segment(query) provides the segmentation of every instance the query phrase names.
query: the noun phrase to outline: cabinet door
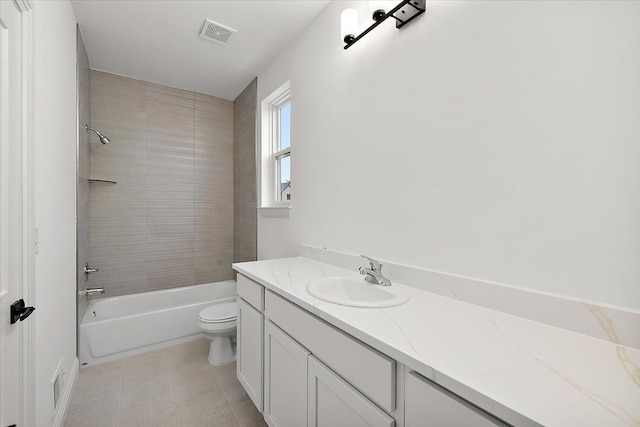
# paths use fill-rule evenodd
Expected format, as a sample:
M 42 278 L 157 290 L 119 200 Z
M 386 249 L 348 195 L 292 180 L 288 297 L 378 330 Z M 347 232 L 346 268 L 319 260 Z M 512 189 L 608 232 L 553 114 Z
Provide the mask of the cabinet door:
M 238 379 L 259 411 L 263 410 L 263 330 L 264 316 L 258 311 L 247 303 L 242 299 L 238 297 L 238 316 L 237 339 L 237 375 Z
M 312 356 L 308 356 L 308 427 L 395 427 L 395 421 L 368 399 L 336 374 Z
M 504 427 L 504 424 L 462 399 L 412 371 L 406 375 L 405 396 L 405 427 Z
M 264 414 L 268 425 L 272 427 L 302 427 L 307 425 L 307 358 L 310 353 L 272 323 L 266 320 L 265 325 L 265 403 Z

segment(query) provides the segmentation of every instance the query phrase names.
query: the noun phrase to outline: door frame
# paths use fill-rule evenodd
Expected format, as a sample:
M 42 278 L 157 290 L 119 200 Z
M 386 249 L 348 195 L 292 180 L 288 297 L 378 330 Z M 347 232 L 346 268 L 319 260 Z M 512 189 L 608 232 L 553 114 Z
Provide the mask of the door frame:
M 21 120 L 22 198 L 21 232 L 22 272 L 22 298 L 31 305 L 36 305 L 35 284 L 35 255 L 37 251 L 37 239 L 35 225 L 34 186 L 34 30 L 33 4 L 31 0 L 12 0 L 21 14 L 21 38 L 22 42 L 21 57 L 21 101 L 22 105 Z M 22 395 L 20 412 L 23 426 L 28 427 L 35 426 L 35 324 L 38 316 L 34 316 L 31 320 L 23 323 L 20 334 L 20 378 Z

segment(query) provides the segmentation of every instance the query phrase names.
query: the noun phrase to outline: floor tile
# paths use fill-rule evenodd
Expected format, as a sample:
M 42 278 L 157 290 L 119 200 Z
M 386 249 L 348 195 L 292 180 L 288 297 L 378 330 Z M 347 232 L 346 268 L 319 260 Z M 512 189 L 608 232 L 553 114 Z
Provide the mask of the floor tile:
M 222 394 L 223 393 L 210 393 L 206 394 L 197 394 L 181 401 L 177 405 L 177 413 L 178 419 L 181 425 L 185 425 L 203 418 L 210 417 L 221 419 L 228 419 L 234 417 L 231 407 Z
M 65 426 L 70 427 L 162 427 L 166 426 L 199 427 L 250 427 L 265 426 L 264 420 L 236 378 L 236 362 L 214 368 L 208 362 L 209 341 L 203 339 L 87 368 L 81 370 Z
M 230 404 L 234 404 L 241 403 L 250 399 L 249 395 L 246 392 L 241 384 L 237 380 L 234 382 L 230 382 L 227 384 L 222 386 L 222 389 L 226 397 Z
M 162 350 L 158 350 L 151 352 L 142 354 L 123 359 L 122 364 L 122 389 L 134 385 L 140 385 L 144 383 L 161 379 L 166 379 L 167 372 L 165 364 Z
M 120 427 L 135 426 L 152 426 L 156 427 L 165 426 L 178 426 L 175 406 L 168 382 L 165 380 L 159 380 L 135 386 L 123 388 L 121 394 L 119 420 Z
M 176 346 L 165 348 L 163 352 L 166 365 L 169 370 L 174 370 L 178 369 L 182 370 L 189 369 L 198 370 L 204 367 L 209 367 L 208 356 L 210 341 L 204 339 L 188 342 Z
M 192 369 L 187 369 L 170 371 L 168 375 L 169 382 L 176 404 L 195 395 L 202 394 L 216 394 L 222 397 L 222 391 L 212 371 L 206 367 L 198 370 Z
M 118 360 L 104 363 L 87 367 L 81 368 L 81 372 L 85 375 L 97 374 L 106 371 L 110 371 L 120 369 L 122 365 L 122 359 Z
M 256 426 L 266 426 L 262 414 L 258 410 L 251 400 L 247 400 L 237 404 L 232 405 L 232 409 L 241 427 Z
M 113 362 L 81 369 L 79 376 L 72 401 L 74 405 L 91 400 L 108 396 L 119 393 L 121 384 L 122 370 L 120 360 L 117 364 Z
M 213 372 L 217 379 L 220 385 L 225 385 L 233 382 L 237 382 L 237 369 L 236 362 L 232 362 L 221 366 L 211 366 L 210 368 Z
M 115 394 L 107 397 L 91 400 L 81 403 L 72 405 L 69 409 L 65 426 L 68 427 L 118 427 L 118 420 L 119 394 Z
M 240 425 L 233 415 L 229 417 L 220 418 L 219 416 L 213 415 L 215 416 L 208 417 L 189 424 L 188 423 L 187 427 L 240 427 Z

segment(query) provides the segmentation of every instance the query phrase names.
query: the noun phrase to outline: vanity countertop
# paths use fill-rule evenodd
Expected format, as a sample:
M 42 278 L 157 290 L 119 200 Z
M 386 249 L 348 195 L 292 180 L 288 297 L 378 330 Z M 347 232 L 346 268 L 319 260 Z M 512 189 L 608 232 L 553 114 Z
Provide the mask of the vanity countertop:
M 311 296 L 305 288 L 314 279 L 330 276 L 360 277 L 359 273 L 300 257 L 233 264 L 234 269 L 347 333 L 384 353 L 515 426 L 584 427 L 640 426 L 640 351 L 544 324 L 399 284 L 409 293 L 411 300 L 404 305 L 388 308 L 355 308 L 328 303 Z

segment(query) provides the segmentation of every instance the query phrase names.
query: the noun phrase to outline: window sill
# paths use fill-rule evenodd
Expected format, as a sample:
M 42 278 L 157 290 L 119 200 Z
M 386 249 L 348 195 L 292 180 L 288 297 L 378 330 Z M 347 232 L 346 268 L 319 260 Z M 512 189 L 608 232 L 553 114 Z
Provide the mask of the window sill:
M 270 218 L 290 218 L 291 206 L 273 206 L 271 207 L 262 207 L 258 208 L 260 216 Z

